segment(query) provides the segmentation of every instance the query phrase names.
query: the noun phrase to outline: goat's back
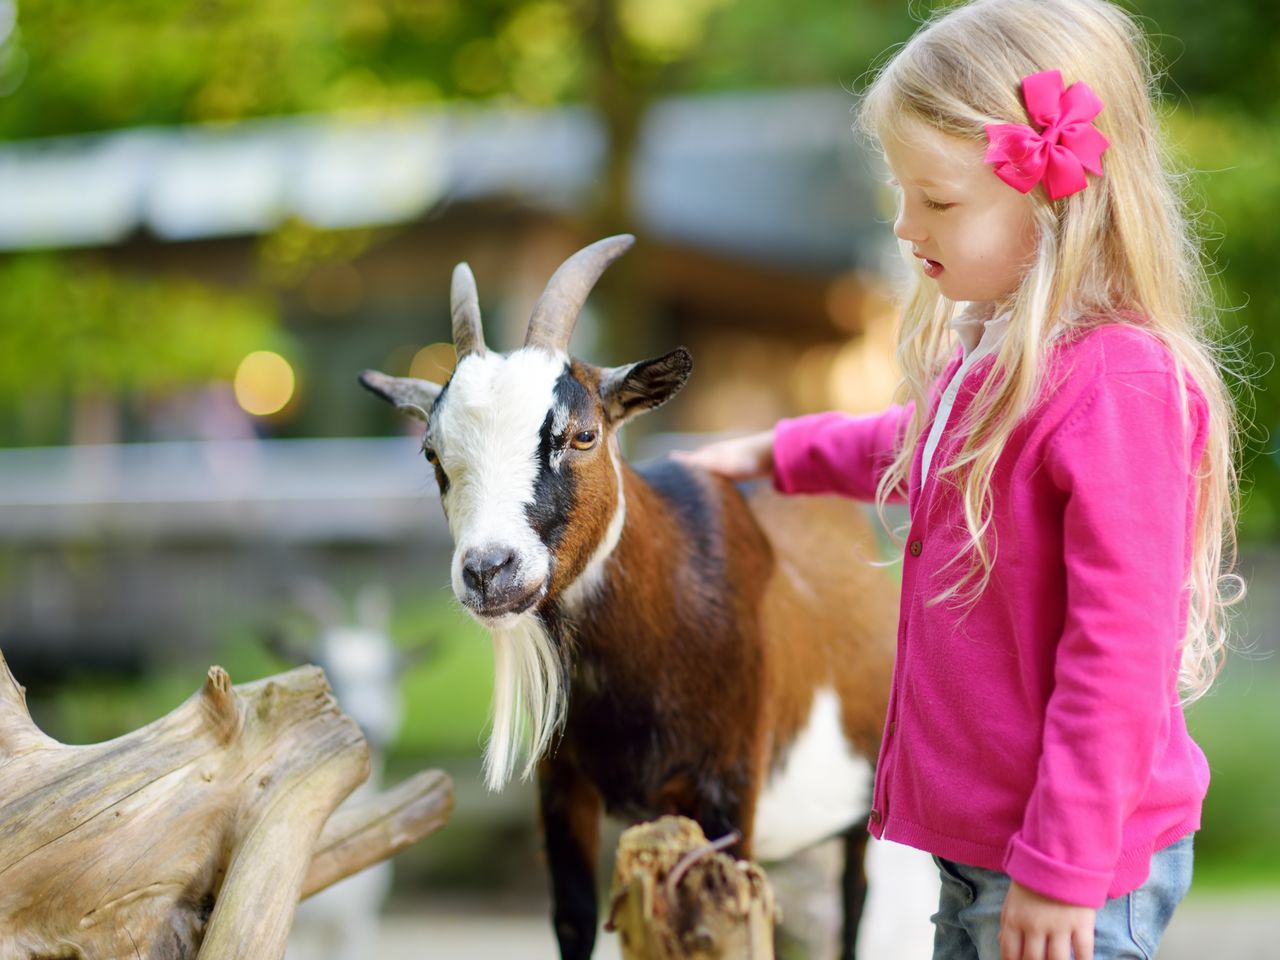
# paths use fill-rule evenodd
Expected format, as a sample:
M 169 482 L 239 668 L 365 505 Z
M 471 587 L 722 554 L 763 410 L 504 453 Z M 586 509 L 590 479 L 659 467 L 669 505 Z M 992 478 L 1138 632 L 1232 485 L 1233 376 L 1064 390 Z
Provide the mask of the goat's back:
M 766 683 L 772 690 L 773 715 L 770 723 L 775 739 L 784 742 L 808 718 L 814 690 L 833 685 L 839 697 L 845 731 L 858 751 L 872 760 L 878 749 L 890 684 L 898 611 L 899 586 L 896 577 L 887 568 L 872 563 L 885 559 L 864 505 L 833 496 L 781 495 L 764 483 L 747 493 L 747 504 L 773 550 L 773 568 L 761 601 Z

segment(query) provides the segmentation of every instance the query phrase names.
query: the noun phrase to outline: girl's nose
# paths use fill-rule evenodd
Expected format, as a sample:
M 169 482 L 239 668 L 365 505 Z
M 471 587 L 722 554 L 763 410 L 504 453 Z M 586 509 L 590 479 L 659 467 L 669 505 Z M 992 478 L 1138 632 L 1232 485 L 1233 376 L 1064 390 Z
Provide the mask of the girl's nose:
M 924 233 L 914 219 L 909 218 L 904 205 L 900 209 L 894 224 L 894 232 L 897 237 L 907 242 L 920 243 L 925 239 Z

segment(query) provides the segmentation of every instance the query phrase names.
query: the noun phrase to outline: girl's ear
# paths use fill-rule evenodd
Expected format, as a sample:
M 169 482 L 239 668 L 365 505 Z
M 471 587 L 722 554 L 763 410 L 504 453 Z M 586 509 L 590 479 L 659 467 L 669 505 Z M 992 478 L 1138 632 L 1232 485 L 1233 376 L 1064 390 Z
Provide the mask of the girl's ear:
M 395 406 L 400 412 L 424 422 L 428 420 L 432 406 L 443 389 L 440 385 L 426 380 L 393 377 L 378 371 L 366 370 L 359 375 L 359 382 L 372 393 Z
M 614 368 L 606 368 L 601 371 L 600 393 L 608 419 L 615 424 L 620 424 L 631 417 L 661 405 L 677 393 L 685 384 L 693 368 L 691 356 L 684 347 L 679 347 L 664 356 Z

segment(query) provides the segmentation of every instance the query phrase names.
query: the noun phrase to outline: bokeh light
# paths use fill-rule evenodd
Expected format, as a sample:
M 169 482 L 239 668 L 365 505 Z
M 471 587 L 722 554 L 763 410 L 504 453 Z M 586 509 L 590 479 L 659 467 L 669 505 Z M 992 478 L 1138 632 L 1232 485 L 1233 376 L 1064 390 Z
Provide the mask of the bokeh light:
M 285 407 L 293 397 L 295 386 L 295 374 L 289 363 L 279 354 L 269 351 L 256 351 L 247 355 L 239 365 L 234 378 L 234 391 L 238 404 L 248 413 L 258 416 L 266 416 L 277 413 Z
M 409 376 L 443 384 L 451 374 L 456 362 L 455 349 L 451 343 L 439 342 L 428 345 L 417 351 L 410 365 Z

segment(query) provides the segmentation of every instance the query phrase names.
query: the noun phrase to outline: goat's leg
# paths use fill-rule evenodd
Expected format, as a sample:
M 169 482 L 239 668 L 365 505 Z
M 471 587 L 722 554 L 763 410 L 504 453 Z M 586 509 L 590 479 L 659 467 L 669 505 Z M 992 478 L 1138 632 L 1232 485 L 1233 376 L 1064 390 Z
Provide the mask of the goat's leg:
M 843 912 L 843 922 L 841 940 L 841 960 L 855 960 L 857 936 L 867 892 L 865 860 L 869 835 L 864 823 L 860 821 L 843 834 L 843 843 L 845 858 L 841 888 Z
M 735 831 L 740 838 L 726 850 L 738 859 L 751 859 L 752 853 L 755 802 L 749 773 L 738 768 L 728 770 L 704 771 L 695 776 L 687 770 L 680 770 L 672 774 L 662 787 L 657 808 L 659 813 L 684 816 L 695 821 L 710 841 L 717 841 Z
M 540 806 L 545 848 L 552 890 L 554 928 L 562 960 L 587 960 L 593 952 L 598 915 L 596 877 L 602 804 L 598 791 L 568 762 L 552 759 L 541 762 L 538 772 Z

